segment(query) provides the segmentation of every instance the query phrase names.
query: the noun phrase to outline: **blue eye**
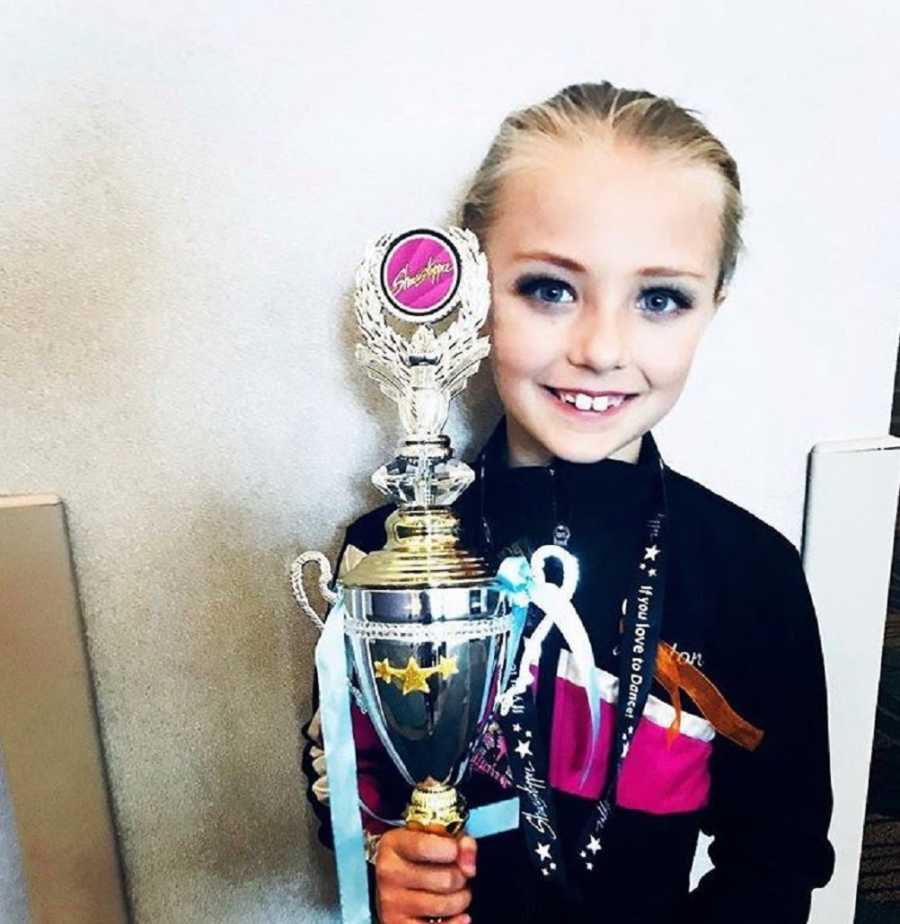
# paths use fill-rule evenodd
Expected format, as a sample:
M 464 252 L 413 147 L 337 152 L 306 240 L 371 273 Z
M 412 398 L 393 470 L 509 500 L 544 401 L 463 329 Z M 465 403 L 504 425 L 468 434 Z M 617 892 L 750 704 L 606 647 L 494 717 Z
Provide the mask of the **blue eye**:
M 666 286 L 664 287 L 652 287 L 646 288 L 642 291 L 638 301 L 640 307 L 649 314 L 657 317 L 675 315 L 689 309 L 693 306 L 693 298 L 685 292 L 675 287 Z
M 574 301 L 574 292 L 571 286 L 562 281 L 546 275 L 526 275 L 517 280 L 515 290 L 518 294 L 550 304 L 557 304 L 570 303 Z

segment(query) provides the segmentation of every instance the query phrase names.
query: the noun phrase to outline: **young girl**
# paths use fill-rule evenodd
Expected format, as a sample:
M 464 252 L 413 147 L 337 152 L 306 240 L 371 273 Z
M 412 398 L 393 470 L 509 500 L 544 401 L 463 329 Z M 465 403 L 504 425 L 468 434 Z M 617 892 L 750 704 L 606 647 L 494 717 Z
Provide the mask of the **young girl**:
M 699 340 L 725 298 L 740 246 L 741 193 L 736 165 L 723 146 L 696 118 L 671 100 L 602 83 L 576 85 L 506 118 L 465 199 L 459 223 L 476 232 L 488 256 L 492 279 L 492 372 L 506 413 L 475 462 L 476 480 L 456 504 L 472 544 L 496 559 L 556 541 L 577 556 L 582 572 L 573 601 L 591 638 L 602 702 L 600 730 L 585 777 L 580 772 L 590 742 L 584 684 L 557 632 L 545 642 L 536 685 L 532 726 L 490 724 L 473 757 L 465 790 L 473 804 L 521 795 L 523 818 L 517 830 L 484 839 L 476 844 L 364 822 L 379 840 L 373 866 L 377 913 L 384 924 L 440 919 L 450 922 L 601 921 L 777 924 L 807 921 L 811 890 L 828 882 L 834 861 L 827 834 L 832 806 L 823 665 L 815 615 L 797 551 L 781 534 L 743 509 L 664 465 L 650 430 L 672 409 L 683 389 Z M 362 796 L 377 814 L 392 818 L 407 794 L 363 716 L 354 717 Z M 630 722 L 617 703 L 634 689 L 622 651 L 633 643 L 624 615 L 635 601 L 648 611 L 649 640 L 658 631 L 653 687 Z M 304 764 L 323 839 L 328 842 L 325 765 L 316 715 L 308 726 Z M 342 553 L 342 569 L 384 544 L 385 506 L 350 525 Z M 700 829 L 711 835 L 713 870 L 689 893 L 689 875 Z M 667 581 L 647 608 L 640 581 L 653 582 L 657 558 L 667 561 Z M 533 754 L 547 776 L 523 780 L 518 753 Z M 665 529 L 647 537 L 648 519 Z M 708 451 L 732 451 L 710 439 Z

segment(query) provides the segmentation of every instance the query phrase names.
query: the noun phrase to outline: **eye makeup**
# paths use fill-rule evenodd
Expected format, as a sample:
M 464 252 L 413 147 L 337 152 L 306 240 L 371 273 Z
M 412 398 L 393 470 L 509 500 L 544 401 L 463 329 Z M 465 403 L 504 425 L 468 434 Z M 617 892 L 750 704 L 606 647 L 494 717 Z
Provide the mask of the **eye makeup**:
M 562 280 L 544 273 L 528 273 L 519 277 L 516 281 L 514 289 L 517 294 L 545 304 L 566 304 L 575 301 L 575 293 L 573 287 Z
M 638 301 L 642 311 L 647 314 L 659 318 L 664 318 L 680 314 L 692 308 L 694 304 L 694 298 L 689 292 L 676 285 L 669 284 L 662 286 L 650 286 L 642 288 Z
M 694 305 L 694 297 L 691 292 L 675 284 L 645 286 L 640 289 L 636 306 L 646 315 L 656 320 L 672 317 L 691 309 Z M 557 277 L 546 273 L 525 273 L 515 281 L 514 290 L 517 295 L 527 298 L 541 305 L 556 305 L 569 304 L 576 301 L 576 292 L 572 285 Z

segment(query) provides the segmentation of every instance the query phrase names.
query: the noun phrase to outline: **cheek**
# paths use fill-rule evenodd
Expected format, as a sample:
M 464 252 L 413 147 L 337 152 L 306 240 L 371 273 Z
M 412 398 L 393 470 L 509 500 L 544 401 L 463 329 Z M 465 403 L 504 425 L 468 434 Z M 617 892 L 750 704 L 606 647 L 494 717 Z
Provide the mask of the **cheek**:
M 652 385 L 658 388 L 680 388 L 684 383 L 690 369 L 702 331 L 701 325 L 682 324 L 679 328 L 676 322 L 667 328 L 662 324 L 642 332 L 637 345 L 636 357 L 645 376 Z
M 556 346 L 553 325 L 518 305 L 508 305 L 498 303 L 493 306 L 490 331 L 492 363 L 498 383 L 536 375 L 552 361 L 556 351 Z

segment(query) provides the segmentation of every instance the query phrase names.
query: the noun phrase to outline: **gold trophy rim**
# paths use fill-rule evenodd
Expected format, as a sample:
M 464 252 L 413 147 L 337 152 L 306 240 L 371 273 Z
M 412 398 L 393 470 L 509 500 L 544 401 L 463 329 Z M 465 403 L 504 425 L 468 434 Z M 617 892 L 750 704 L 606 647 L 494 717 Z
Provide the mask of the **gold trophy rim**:
M 426 589 L 480 587 L 493 581 L 494 577 L 483 557 L 462 547 L 459 538 L 461 522 L 455 511 L 445 507 L 400 507 L 393 511 L 386 520 L 387 543 L 382 549 L 369 553 L 340 580 L 345 588 L 376 589 Z

